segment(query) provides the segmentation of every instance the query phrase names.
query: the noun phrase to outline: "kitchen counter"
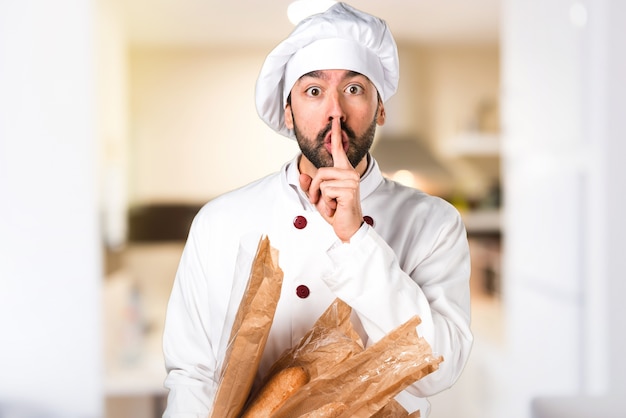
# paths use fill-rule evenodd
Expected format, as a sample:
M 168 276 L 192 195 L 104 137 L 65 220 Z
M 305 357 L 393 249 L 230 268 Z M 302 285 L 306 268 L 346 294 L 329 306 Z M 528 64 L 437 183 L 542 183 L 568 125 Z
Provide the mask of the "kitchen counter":
M 166 375 L 163 363 L 160 363 L 157 368 L 155 364 L 143 364 L 132 367 L 111 369 L 107 371 L 105 378 L 104 387 L 106 396 L 158 396 L 166 394 L 167 392 L 163 385 Z

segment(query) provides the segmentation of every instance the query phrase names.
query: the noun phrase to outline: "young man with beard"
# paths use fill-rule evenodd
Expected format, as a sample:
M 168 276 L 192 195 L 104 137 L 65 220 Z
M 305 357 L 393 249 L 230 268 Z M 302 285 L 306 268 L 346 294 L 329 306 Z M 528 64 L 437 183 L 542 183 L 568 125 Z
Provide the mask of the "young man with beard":
M 264 235 L 279 252 L 279 264 L 284 273 L 281 295 L 258 374 L 262 376 L 283 352 L 298 342 L 336 297 L 352 306 L 355 325 L 366 346 L 372 344 L 416 314 L 422 318 L 417 333 L 428 341 L 435 354 L 445 357 L 438 370 L 403 391 L 396 399 L 410 412 L 420 409 L 422 418 L 428 415 L 429 405 L 426 398 L 450 387 L 459 378 L 471 348 L 469 284 L 469 253 L 465 229 L 457 211 L 445 201 L 385 179 L 370 152 L 376 126 L 385 123 L 385 101 L 396 92 L 398 77 L 397 46 L 385 22 L 339 2 L 323 13 L 302 21 L 288 38 L 271 51 L 260 72 L 256 90 L 257 113 L 274 130 L 297 141 L 301 152 L 278 172 L 211 201 L 196 215 L 178 270 L 168 308 L 164 339 L 164 351 L 168 373 L 165 386 L 170 390 L 165 417 L 207 417 L 216 391 L 224 342 L 230 296 L 239 279 L 236 271 L 242 260 L 253 257 L 255 246 Z

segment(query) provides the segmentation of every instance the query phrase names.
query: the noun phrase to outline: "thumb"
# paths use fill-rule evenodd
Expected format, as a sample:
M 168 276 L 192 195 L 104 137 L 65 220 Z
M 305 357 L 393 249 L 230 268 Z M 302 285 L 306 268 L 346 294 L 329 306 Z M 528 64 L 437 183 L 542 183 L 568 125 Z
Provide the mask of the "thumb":
M 310 176 L 306 174 L 302 173 L 299 177 L 300 186 L 304 192 L 308 194 L 310 186 L 311 186 L 312 180 L 311 176 Z

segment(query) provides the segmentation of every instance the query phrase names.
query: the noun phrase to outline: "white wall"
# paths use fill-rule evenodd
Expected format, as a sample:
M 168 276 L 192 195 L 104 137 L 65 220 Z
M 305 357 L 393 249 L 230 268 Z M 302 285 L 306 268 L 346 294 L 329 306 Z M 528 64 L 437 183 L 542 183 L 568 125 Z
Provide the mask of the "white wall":
M 624 237 L 626 237 L 626 222 L 624 218 L 626 174 L 624 160 L 626 156 L 626 78 L 626 38 L 623 25 L 626 20 L 626 3 L 619 0 L 604 1 L 604 21 L 599 22 L 597 29 L 604 36 L 597 40 L 596 48 L 600 48 L 606 54 L 596 69 L 597 73 L 606 75 L 605 82 L 600 99 L 607 105 L 604 123 L 601 127 L 606 146 L 604 153 L 606 159 L 602 167 L 606 182 L 606 205 L 602 214 L 603 229 L 607 234 L 604 257 L 606 261 L 606 274 L 607 284 L 605 290 L 607 296 L 606 321 L 606 336 L 609 347 L 607 366 L 609 370 L 609 390 L 621 398 L 626 391 L 626 338 L 624 338 L 626 311 L 624 300 L 626 293 L 626 258 L 624 254 Z
M 129 148 L 128 63 L 127 40 L 118 0 L 98 0 L 98 50 L 97 83 L 99 131 L 100 170 L 102 225 L 104 243 L 110 248 L 117 249 L 125 244 L 127 229 L 127 211 L 129 196 L 128 184 Z
M 504 0 L 502 53 L 504 137 L 503 165 L 505 206 L 504 286 L 509 352 L 510 397 L 502 401 L 502 417 L 529 417 L 531 400 L 538 396 L 624 393 L 623 322 L 626 312 L 621 298 L 624 288 L 624 260 L 622 243 L 626 225 L 622 212 L 625 169 L 623 162 L 626 131 L 623 118 L 625 92 L 623 24 L 626 8 L 617 1 L 574 2 L 567 0 Z
M 131 137 L 131 198 L 133 203 L 160 202 L 203 202 L 279 169 L 283 163 L 294 156 L 297 148 L 296 142 L 276 134 L 259 119 L 254 106 L 254 87 L 258 73 L 268 50 L 221 50 L 185 48 L 133 48 L 130 57 Z
M 100 298 L 101 272 L 97 210 L 97 182 L 94 41 L 94 2 L 81 0 L 0 1 L 0 341 L 0 416 L 75 417 L 97 417 L 102 415 Z

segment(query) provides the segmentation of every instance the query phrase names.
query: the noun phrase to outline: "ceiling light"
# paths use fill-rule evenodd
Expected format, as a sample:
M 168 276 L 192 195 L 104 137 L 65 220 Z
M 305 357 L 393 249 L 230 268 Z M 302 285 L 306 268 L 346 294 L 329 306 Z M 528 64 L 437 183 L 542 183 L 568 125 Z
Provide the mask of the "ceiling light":
M 323 12 L 336 3 L 336 1 L 330 0 L 296 0 L 289 5 L 287 9 L 287 14 L 290 22 L 296 25 L 305 18 L 314 14 Z
M 411 171 L 407 170 L 399 170 L 394 173 L 393 174 L 391 178 L 395 181 L 406 186 L 411 187 L 415 187 L 415 176 Z

